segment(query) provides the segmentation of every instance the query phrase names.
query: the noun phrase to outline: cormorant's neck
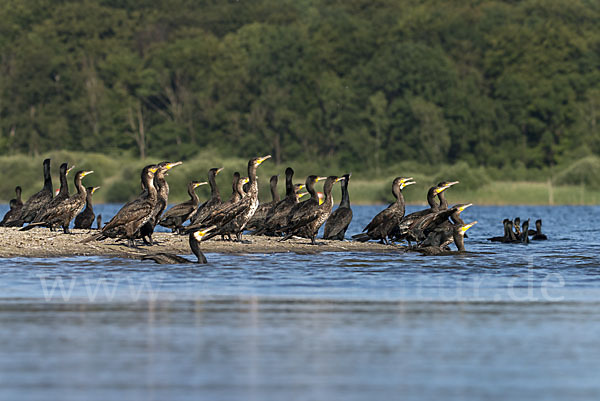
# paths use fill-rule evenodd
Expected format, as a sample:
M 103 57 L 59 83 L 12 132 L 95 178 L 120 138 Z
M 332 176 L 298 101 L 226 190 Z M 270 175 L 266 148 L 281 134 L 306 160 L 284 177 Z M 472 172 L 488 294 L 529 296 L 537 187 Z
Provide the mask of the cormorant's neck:
M 434 191 L 434 188 L 433 188 L 429 190 L 427 196 L 427 201 L 431 209 L 436 210 L 438 210 L 439 206 L 436 202 L 435 199 L 436 195 Z
M 195 191 L 195 187 L 193 185 L 188 187 L 188 193 L 190 197 L 192 204 L 197 205 L 199 204 L 199 198 Z
M 448 203 L 445 197 L 445 191 L 443 191 L 437 194 L 439 202 L 440 202 L 438 208 L 440 210 L 446 210 L 448 207 Z
M 16 197 L 17 203 L 22 203 L 21 195 L 22 191 L 20 187 L 17 187 L 16 192 Z
M 342 193 L 342 198 L 339 207 L 350 208 L 350 202 L 348 190 L 348 184 L 347 179 L 345 179 L 342 184 L 342 189 L 341 187 Z
M 87 191 L 87 188 L 86 190 L 86 209 L 87 209 L 93 212 L 92 195 L 92 191 Z
M 78 195 L 85 197 L 87 197 L 87 192 L 86 188 L 82 185 L 82 178 L 83 177 L 79 176 L 75 178 L 75 186 L 77 190 Z
M 220 194 L 216 181 L 214 172 L 210 172 L 208 176 L 209 183 L 211 188 L 211 198 L 220 200 Z
M 192 251 L 197 258 L 197 263 L 207 263 L 207 261 L 204 255 L 200 249 L 199 243 L 194 236 L 194 232 L 191 232 L 189 236 L 189 244 Z
M 541 235 L 542 233 L 542 227 L 541 223 L 536 223 L 536 231 L 537 233 L 535 234 Z
M 457 230 L 455 230 L 454 235 L 454 241 L 458 251 L 461 252 L 465 252 L 466 250 L 464 244 L 464 236 L 459 234 Z
M 49 164 L 45 164 L 44 167 L 44 189 L 49 190 L 53 193 L 53 187 L 52 180 L 50 172 L 50 168 Z
M 333 183 L 326 183 L 323 189 L 323 191 L 325 198 L 322 206 L 333 207 L 333 203 L 334 203 L 332 195 L 332 191 Z
M 314 188 L 314 182 L 307 182 L 306 185 L 307 192 L 311 195 L 311 199 L 313 199 L 317 201 L 318 203 L 318 197 L 317 193 Z
M 157 191 L 155 186 L 154 185 L 153 179 L 147 179 L 147 177 L 145 181 L 147 193 L 149 198 L 152 199 L 156 199 L 157 197 Z
M 295 194 L 293 182 L 293 173 L 286 173 L 286 197 L 295 197 Z
M 396 198 L 396 203 L 401 209 L 401 215 L 404 216 L 405 210 L 405 202 L 403 194 L 401 189 L 400 188 L 398 186 L 395 194 L 397 199 Z
M 463 225 L 465 224 L 461 217 L 460 218 L 460 213 L 457 209 L 451 216 L 451 218 L 454 224 L 458 224 Z
M 277 180 L 271 180 L 270 184 L 270 188 L 272 197 L 272 201 L 275 203 L 280 201 L 280 197 L 278 192 L 277 191 Z
M 60 175 L 60 188 L 59 193 L 63 195 L 69 195 L 68 183 L 67 181 L 66 170 L 61 170 Z

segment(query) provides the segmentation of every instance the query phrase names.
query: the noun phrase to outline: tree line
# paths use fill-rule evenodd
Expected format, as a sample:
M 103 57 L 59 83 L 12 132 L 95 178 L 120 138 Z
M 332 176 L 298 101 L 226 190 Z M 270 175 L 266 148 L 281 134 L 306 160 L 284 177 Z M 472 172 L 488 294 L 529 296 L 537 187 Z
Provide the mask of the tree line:
M 238 156 L 272 153 L 276 162 L 317 159 L 342 166 L 378 169 L 393 162 L 448 163 L 463 161 L 471 165 L 504 167 L 516 164 L 539 169 L 600 152 L 600 29 L 600 3 L 594 0 L 248 0 L 232 1 L 194 0 L 5 0 L 0 14 L 0 154 L 23 153 L 34 155 L 56 148 L 153 157 L 187 158 L 204 148 Z

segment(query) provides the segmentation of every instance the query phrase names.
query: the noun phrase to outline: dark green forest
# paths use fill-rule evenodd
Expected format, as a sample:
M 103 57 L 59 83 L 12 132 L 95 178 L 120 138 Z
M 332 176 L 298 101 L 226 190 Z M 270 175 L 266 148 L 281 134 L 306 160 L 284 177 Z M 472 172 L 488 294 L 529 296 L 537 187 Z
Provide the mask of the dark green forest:
M 498 168 L 517 166 L 539 169 L 568 163 L 579 158 L 600 153 L 600 3 L 596 0 L 328 0 L 270 0 L 210 1 L 188 0 L 3 0 L 0 19 L 0 154 L 37 154 L 60 149 L 139 157 L 190 158 L 203 149 L 239 157 L 271 153 L 276 164 L 298 160 L 325 160 L 338 166 L 377 169 L 387 164 L 408 161 L 431 164 L 464 162 L 470 165 Z

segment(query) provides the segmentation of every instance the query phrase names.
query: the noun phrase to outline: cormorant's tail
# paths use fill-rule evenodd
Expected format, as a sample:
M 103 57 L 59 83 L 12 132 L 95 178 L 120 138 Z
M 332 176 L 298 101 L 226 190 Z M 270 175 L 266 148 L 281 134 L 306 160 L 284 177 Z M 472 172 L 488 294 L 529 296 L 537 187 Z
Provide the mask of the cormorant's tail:
M 352 236 L 352 239 L 356 240 L 360 242 L 366 242 L 370 240 L 371 239 L 368 233 L 359 233 L 361 234 L 356 234 Z
M 34 222 L 36 223 L 31 223 L 26 226 L 19 229 L 19 231 L 27 231 L 37 227 L 41 227 L 47 224 L 44 222 Z

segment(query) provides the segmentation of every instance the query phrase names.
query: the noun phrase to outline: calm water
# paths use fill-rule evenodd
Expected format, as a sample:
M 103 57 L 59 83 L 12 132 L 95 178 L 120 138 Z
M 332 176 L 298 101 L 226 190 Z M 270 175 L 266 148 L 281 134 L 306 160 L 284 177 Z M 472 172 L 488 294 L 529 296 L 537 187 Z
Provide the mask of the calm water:
M 0 399 L 173 400 L 177 399 L 318 400 L 401 399 L 405 400 L 526 399 L 563 400 L 600 400 L 600 262 L 595 222 L 600 220 L 600 207 L 472 207 L 464 213 L 465 221 L 478 220 L 465 243 L 470 254 L 434 258 L 411 254 L 348 253 L 253 255 L 240 256 L 207 254 L 210 265 L 163 266 L 118 258 L 84 257 L 41 259 L 0 259 Z M 544 230 L 551 240 L 527 245 L 489 244 L 484 238 L 501 234 L 503 217 L 544 218 Z M 381 207 L 354 207 L 355 219 L 348 234 L 357 233 Z M 98 206 L 107 219 L 115 206 Z

